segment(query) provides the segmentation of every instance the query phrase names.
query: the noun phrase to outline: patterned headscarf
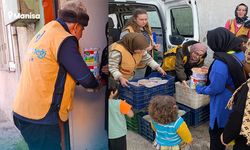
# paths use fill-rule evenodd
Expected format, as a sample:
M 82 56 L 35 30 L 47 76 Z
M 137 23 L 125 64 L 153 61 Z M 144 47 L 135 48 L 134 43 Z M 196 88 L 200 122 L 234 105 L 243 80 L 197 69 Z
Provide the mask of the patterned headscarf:
M 235 10 L 235 14 L 236 22 L 239 24 L 241 24 L 248 19 L 247 15 L 248 11 L 248 6 L 243 3 L 242 3 L 238 5 L 237 6 Z M 246 12 L 242 18 L 239 17 L 237 13 L 237 11 L 240 5 L 241 6 L 242 5 L 245 6 L 246 10 Z

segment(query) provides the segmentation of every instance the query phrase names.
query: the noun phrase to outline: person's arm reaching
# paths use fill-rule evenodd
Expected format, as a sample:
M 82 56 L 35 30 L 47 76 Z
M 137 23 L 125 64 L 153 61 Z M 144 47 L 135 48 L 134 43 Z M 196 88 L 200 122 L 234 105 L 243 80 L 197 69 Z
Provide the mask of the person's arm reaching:
M 94 76 L 92 72 L 91 72 L 89 68 L 84 61 L 78 49 L 78 45 L 77 47 L 78 42 L 76 38 L 72 36 L 73 37 L 68 37 L 68 38 L 64 40 L 59 49 L 58 54 L 58 63 L 63 65 L 69 74 L 79 83 L 84 87 L 87 88 L 97 88 L 99 84 L 98 85 L 98 81 Z
M 211 71 L 209 75 L 210 85 L 208 86 L 202 87 L 198 85 L 196 87 L 196 89 L 195 89 L 198 94 L 213 95 L 219 94 L 220 93 L 224 91 L 226 83 L 226 81 L 228 77 L 228 68 L 226 64 L 220 61 L 218 61 L 216 60 L 213 65 Z

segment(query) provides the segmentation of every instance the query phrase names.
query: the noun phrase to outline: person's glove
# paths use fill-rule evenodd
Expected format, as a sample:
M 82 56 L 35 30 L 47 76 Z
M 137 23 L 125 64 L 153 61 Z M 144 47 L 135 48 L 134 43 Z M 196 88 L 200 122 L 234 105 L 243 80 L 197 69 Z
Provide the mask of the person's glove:
M 204 89 L 205 88 L 199 85 L 196 85 L 196 87 L 195 91 L 199 94 L 203 94 Z

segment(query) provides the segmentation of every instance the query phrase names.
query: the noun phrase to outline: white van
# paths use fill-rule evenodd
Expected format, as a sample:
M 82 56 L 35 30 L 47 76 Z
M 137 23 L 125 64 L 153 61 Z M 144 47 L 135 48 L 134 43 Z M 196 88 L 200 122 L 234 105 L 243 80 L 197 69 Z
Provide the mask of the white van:
M 150 0 L 137 0 L 133 1 L 129 0 L 109 0 L 109 15 L 112 19 L 114 23 L 114 27 L 110 30 L 110 34 L 112 34 L 113 30 L 117 30 L 121 32 L 121 30 L 124 25 L 126 20 L 130 17 L 133 10 L 137 8 L 141 8 L 146 10 L 148 15 L 148 22 L 152 29 L 156 34 L 157 43 L 162 45 L 158 53 L 159 63 L 163 58 L 163 54 L 170 49 L 187 41 L 191 40 L 195 40 L 200 42 L 206 45 L 206 34 L 208 30 L 214 29 L 218 27 L 224 27 L 228 19 L 233 19 L 236 6 L 241 3 L 245 3 L 246 5 L 250 6 L 250 0 Z M 205 61 L 205 65 L 209 66 L 213 60 L 212 56 L 213 52 L 212 52 L 207 45 L 208 51 L 208 55 Z

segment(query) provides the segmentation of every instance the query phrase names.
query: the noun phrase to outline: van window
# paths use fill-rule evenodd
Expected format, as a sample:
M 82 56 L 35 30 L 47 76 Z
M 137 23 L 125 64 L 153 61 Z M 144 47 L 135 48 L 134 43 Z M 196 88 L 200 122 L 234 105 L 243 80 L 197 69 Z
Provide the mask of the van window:
M 149 11 L 151 12 L 147 12 L 148 16 L 148 20 L 149 26 L 155 28 L 153 27 L 157 28 L 161 28 L 161 22 L 158 15 L 157 11 Z
M 193 37 L 193 24 L 192 9 L 189 7 L 185 8 L 177 8 L 171 9 L 171 18 L 172 34 L 175 35 L 181 35 L 185 37 Z
M 161 28 L 161 24 L 157 11 L 147 11 L 148 19 L 148 23 L 150 27 L 155 28 Z M 124 20 L 128 20 L 132 15 L 124 15 Z

